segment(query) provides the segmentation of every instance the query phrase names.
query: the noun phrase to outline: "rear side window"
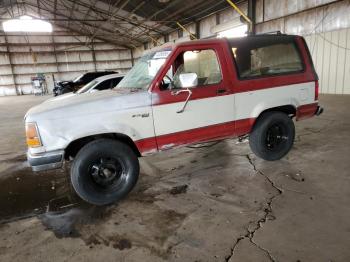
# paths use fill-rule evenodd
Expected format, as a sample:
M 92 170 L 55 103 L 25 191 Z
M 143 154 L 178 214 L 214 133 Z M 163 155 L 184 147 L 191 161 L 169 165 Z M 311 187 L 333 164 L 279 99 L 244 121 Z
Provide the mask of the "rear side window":
M 111 88 L 111 84 L 112 80 L 111 79 L 107 79 L 109 80 L 106 80 L 102 82 L 96 87 L 94 88 L 97 90 L 104 90 L 109 89 Z
M 304 67 L 302 60 L 296 45 L 293 39 L 288 39 L 276 37 L 276 38 L 268 37 L 270 38 L 258 38 L 247 41 L 242 40 L 235 43 L 233 40 L 231 43 L 231 47 L 237 66 L 239 77 L 244 79 L 293 73 L 299 72 L 303 71 Z

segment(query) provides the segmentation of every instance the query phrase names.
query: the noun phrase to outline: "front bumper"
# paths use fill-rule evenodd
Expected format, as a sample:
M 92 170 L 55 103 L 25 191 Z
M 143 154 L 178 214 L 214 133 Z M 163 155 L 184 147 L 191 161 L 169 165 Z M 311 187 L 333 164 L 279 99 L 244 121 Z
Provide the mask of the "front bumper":
M 58 150 L 60 151 L 56 151 L 32 155 L 28 150 L 27 155 L 27 157 L 28 161 L 31 166 L 33 171 L 41 171 L 60 168 L 63 166 L 64 156 L 64 151 L 62 150 Z

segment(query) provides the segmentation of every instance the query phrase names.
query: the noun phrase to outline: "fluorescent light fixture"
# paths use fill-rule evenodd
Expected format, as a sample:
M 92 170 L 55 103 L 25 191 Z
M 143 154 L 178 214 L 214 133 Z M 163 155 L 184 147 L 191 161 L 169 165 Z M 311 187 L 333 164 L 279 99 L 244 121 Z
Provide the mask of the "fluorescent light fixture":
M 218 33 L 217 37 L 219 38 L 228 37 L 226 38 L 239 37 L 243 37 L 247 35 L 247 31 L 248 29 L 247 25 L 243 25 L 230 29 L 226 30 Z
M 38 19 L 33 19 L 32 17 L 28 16 L 22 16 L 18 19 L 14 19 L 8 20 L 2 23 L 3 29 L 6 32 L 52 32 L 52 25 L 48 22 Z

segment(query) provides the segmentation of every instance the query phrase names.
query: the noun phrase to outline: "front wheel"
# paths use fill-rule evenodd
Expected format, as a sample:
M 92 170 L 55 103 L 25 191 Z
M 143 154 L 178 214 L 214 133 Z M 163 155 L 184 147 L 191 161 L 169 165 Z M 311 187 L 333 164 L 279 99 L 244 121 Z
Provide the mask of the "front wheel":
M 251 149 L 254 153 L 254 154 L 263 159 L 269 161 L 279 160 L 287 154 L 293 146 L 295 134 L 295 127 L 293 121 L 287 114 L 280 112 L 267 112 L 262 115 L 257 121 L 250 135 L 249 141 Z
M 137 156 L 129 146 L 121 142 L 109 139 L 100 139 L 91 142 L 84 146 L 78 153 L 72 165 L 71 172 L 71 183 L 77 195 L 90 204 L 99 205 L 105 205 L 110 204 L 123 198 L 130 192 L 137 182 L 139 174 L 139 164 Z

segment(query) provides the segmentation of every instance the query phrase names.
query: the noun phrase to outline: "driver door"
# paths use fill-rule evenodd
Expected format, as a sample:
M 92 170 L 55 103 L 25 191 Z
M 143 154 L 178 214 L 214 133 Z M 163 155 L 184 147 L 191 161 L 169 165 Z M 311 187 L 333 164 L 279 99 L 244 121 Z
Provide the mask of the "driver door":
M 152 92 L 152 105 L 156 138 L 159 151 L 181 145 L 216 140 L 234 135 L 234 98 L 228 81 L 226 62 L 221 45 L 211 45 L 207 47 L 203 46 L 198 49 L 179 47 L 172 59 L 173 59 L 163 71 L 169 73 L 160 76 L 160 79 Z M 188 88 L 180 82 L 188 80 L 192 83 Z

